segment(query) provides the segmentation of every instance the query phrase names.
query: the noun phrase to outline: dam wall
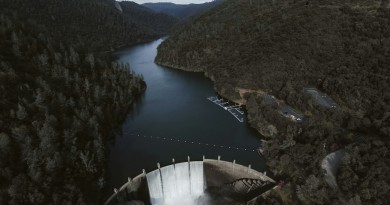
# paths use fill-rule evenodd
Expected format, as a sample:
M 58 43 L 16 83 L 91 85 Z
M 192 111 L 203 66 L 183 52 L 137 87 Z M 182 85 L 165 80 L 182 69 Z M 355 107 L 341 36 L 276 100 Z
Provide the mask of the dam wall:
M 149 191 L 147 183 L 146 173 L 143 169 L 143 173 L 137 176 L 132 179 L 128 177 L 128 182 L 127 182 L 118 189 L 114 189 L 114 193 L 108 198 L 104 204 L 105 205 L 109 205 L 118 204 L 118 202 L 132 201 L 136 200 L 137 201 L 150 201 Z
M 269 187 L 275 184 L 275 181 L 264 174 L 253 169 L 249 166 L 245 166 L 232 162 L 222 161 L 218 156 L 218 160 L 210 159 L 203 159 L 203 161 L 190 161 L 188 156 L 188 162 L 174 163 L 170 165 L 162 167 L 157 162 L 157 169 L 147 173 L 144 170 L 143 173 L 132 179 L 129 178 L 127 183 L 118 189 L 114 189 L 114 194 L 107 200 L 105 204 L 120 204 L 126 202 L 130 202 L 142 204 L 154 204 L 162 205 L 167 204 L 171 205 L 180 204 L 192 205 L 199 204 L 199 199 L 204 198 L 205 192 L 210 188 L 221 188 L 237 194 L 248 195 L 248 197 L 242 197 L 247 201 L 251 200 L 257 196 L 264 188 L 269 189 Z
M 205 188 L 204 184 L 203 169 L 203 163 L 200 161 L 195 161 L 191 162 L 186 162 L 175 164 L 158 169 L 151 172 L 146 175 L 149 189 L 150 199 L 151 204 L 176 204 L 176 202 L 180 202 L 182 204 L 189 204 L 197 198 L 202 195 Z
M 250 168 L 250 166 L 245 166 L 238 164 L 234 162 L 222 161 L 224 160 L 205 159 L 203 162 L 205 179 L 207 187 L 216 187 L 231 182 L 235 180 L 244 178 L 259 179 L 263 181 L 268 181 L 274 183 L 276 182 L 274 180 L 266 176 L 266 174 L 262 173 Z

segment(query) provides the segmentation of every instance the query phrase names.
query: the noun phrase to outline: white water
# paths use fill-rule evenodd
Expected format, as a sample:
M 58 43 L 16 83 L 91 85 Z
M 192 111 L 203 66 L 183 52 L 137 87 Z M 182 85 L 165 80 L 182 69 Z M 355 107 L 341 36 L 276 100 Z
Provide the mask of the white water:
M 203 161 L 195 161 L 190 163 L 186 162 L 180 163 L 164 167 L 159 170 L 158 169 L 149 173 L 146 175 L 147 179 L 150 197 L 152 205 L 192 205 L 196 204 L 196 199 L 203 194 L 204 188 Z

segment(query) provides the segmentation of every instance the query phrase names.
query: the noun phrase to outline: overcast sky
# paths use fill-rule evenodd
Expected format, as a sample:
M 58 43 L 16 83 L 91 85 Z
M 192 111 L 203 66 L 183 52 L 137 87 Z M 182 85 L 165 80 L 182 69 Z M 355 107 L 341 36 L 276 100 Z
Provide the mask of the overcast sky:
M 184 4 L 197 3 L 201 3 L 210 2 L 213 0 L 131 0 L 139 4 L 147 3 L 151 2 L 155 3 L 156 2 L 170 2 L 178 4 Z

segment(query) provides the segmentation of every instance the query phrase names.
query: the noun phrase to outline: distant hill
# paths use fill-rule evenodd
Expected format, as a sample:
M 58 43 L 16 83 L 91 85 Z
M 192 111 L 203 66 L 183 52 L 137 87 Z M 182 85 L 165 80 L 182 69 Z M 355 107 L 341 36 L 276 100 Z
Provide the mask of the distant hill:
M 155 11 L 158 12 L 164 13 L 175 17 L 182 20 L 189 18 L 189 17 L 197 15 L 214 7 L 222 2 L 224 0 L 215 0 L 210 2 L 201 4 L 182 4 L 166 3 L 160 2 L 162 3 L 148 3 L 142 4 L 142 5 Z
M 390 148 L 390 5 L 387 1 L 375 0 L 371 1 L 361 0 L 346 1 L 342 0 L 317 1 L 297 0 L 269 1 L 259 0 L 224 1 L 192 22 L 179 28 L 165 41 L 158 48 L 157 63 L 182 70 L 203 72 L 214 81 L 217 92 L 230 100 L 246 103 L 249 124 L 268 139 L 262 146 L 268 165 L 275 174 L 276 178 L 291 183 L 282 190 L 282 198 L 293 198 L 299 204 L 390 204 L 388 193 L 390 189 L 390 159 L 387 155 Z M 335 176 L 339 188 L 336 192 L 325 183 L 323 171 L 319 166 L 325 155 L 339 149 L 347 151 Z M 320 106 L 313 97 L 302 91 L 309 87 L 315 87 L 332 97 L 339 106 L 335 109 L 328 109 Z M 282 101 L 304 114 L 305 119 L 299 123 L 289 120 L 279 108 Z M 274 104 L 268 103 L 266 94 L 272 95 L 279 99 Z
M 130 1 L 123 1 L 119 3 L 123 12 L 123 14 L 129 18 L 129 21 L 135 24 L 141 28 L 149 32 L 149 33 L 153 33 L 158 35 L 162 35 L 167 34 L 172 27 L 180 20 L 172 16 L 162 13 L 156 12 L 150 9 Z
M 122 46 L 148 41 L 156 38 L 166 33 L 176 20 L 165 15 L 155 13 L 143 7 L 131 2 L 122 2 L 120 5 L 125 8 L 121 9 L 114 0 L 69 0 L 65 1 L 59 0 L 36 0 L 32 1 L 16 0 L 1 0 L 0 5 L 5 9 L 11 9 L 17 12 L 20 19 L 30 19 L 38 21 L 48 27 L 54 35 L 64 40 L 71 40 L 74 45 L 85 45 L 83 41 L 87 41 L 88 49 L 97 50 L 110 50 Z

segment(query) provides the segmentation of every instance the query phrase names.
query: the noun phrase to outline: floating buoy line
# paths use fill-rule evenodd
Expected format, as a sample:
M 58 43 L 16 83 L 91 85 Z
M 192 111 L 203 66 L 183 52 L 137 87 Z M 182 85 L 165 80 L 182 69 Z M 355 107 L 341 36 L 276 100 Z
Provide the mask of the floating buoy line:
M 174 138 L 167 137 L 151 136 L 144 135 L 140 134 L 130 133 L 125 133 L 125 135 L 129 135 L 138 137 L 146 139 L 156 140 L 160 140 L 173 143 L 181 143 L 193 145 L 209 147 L 210 148 L 219 148 L 232 150 L 241 151 L 246 151 L 255 152 L 256 150 L 256 148 L 246 148 L 234 146 L 221 145 L 208 143 L 199 142 L 191 140 L 186 140 Z

